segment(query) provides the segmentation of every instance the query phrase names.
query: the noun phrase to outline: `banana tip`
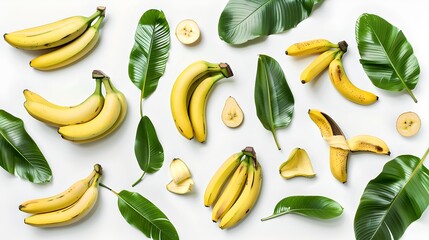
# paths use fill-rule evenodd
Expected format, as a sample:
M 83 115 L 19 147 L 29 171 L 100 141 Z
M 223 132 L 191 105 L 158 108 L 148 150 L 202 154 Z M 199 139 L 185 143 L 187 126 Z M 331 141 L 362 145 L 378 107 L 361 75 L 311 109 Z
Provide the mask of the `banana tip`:
M 288 55 L 288 51 L 286 49 L 285 54 Z
M 304 84 L 307 82 L 305 80 L 301 80 L 301 83 Z

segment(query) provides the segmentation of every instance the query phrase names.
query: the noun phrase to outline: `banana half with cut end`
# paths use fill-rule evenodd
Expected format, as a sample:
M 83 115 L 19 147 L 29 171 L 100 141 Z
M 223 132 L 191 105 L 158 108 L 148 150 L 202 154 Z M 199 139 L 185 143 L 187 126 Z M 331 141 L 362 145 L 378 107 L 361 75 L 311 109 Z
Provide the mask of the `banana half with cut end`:
M 172 179 L 166 186 L 167 190 L 173 193 L 182 195 L 191 192 L 193 187 L 194 183 L 193 179 L 191 177 L 191 173 L 184 161 L 179 158 L 174 158 L 170 164 L 170 173 L 172 177 Z
M 225 102 L 224 108 L 223 108 L 221 116 L 222 121 L 227 127 L 234 128 L 239 127 L 242 123 L 244 119 L 244 114 L 234 97 L 230 96 L 229 96 Z

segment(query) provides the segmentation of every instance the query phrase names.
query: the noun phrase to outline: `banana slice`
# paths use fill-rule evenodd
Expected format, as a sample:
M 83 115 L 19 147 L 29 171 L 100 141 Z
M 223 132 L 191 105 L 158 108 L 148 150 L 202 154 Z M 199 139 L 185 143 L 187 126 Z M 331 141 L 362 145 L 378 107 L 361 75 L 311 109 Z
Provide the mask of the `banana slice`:
M 188 167 L 187 166 L 184 162 L 184 161 L 179 158 L 174 158 L 170 164 L 170 173 L 174 182 L 178 184 L 179 183 L 191 177 L 191 174 Z
M 194 181 L 190 178 L 187 179 L 179 183 L 175 183 L 174 180 L 170 181 L 170 183 L 166 185 L 167 190 L 173 193 L 183 195 L 188 193 L 191 192 L 194 184 Z
M 410 111 L 409 112 L 405 112 L 400 115 L 397 119 L 396 124 L 396 128 L 399 134 L 405 137 L 410 137 L 416 134 L 417 134 L 420 129 L 421 125 L 421 121 L 419 116 L 415 113 Z
M 244 115 L 242 110 L 235 99 L 231 96 L 229 96 L 226 101 L 222 112 L 222 120 L 224 124 L 228 127 L 233 128 L 240 126 L 244 119 Z
M 176 27 L 175 34 L 178 40 L 182 43 L 186 45 L 190 45 L 196 43 L 200 38 L 201 33 L 198 25 L 194 20 L 190 19 L 186 19 L 179 22 L 179 23 Z

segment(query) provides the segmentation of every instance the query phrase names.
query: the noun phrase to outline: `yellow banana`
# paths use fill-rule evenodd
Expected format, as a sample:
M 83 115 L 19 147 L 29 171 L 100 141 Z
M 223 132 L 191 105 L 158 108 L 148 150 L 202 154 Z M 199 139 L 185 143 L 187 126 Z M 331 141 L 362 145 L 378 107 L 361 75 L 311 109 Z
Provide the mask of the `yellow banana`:
M 354 137 L 347 139 L 347 143 L 349 147 L 352 152 L 361 151 L 373 152 L 374 153 L 386 155 L 390 155 L 390 151 L 386 143 L 381 139 L 373 136 L 367 135 L 359 135 Z
M 72 42 L 53 51 L 42 55 L 37 57 L 30 61 L 30 66 L 36 69 L 41 70 L 51 70 L 63 67 L 68 65 L 80 59 L 90 52 L 96 45 L 99 39 L 99 28 L 104 18 L 104 12 L 99 18 L 95 24 L 91 26 L 81 35 Z
M 211 206 L 216 200 L 222 188 L 231 175 L 236 169 L 239 165 L 244 154 L 241 150 L 241 152 L 235 153 L 228 158 L 220 167 L 213 176 L 210 181 L 205 191 L 204 198 L 204 205 L 207 207 Z
M 29 225 L 40 227 L 54 227 L 68 225 L 76 222 L 80 220 L 88 214 L 96 203 L 98 196 L 98 190 L 99 180 L 101 176 L 101 172 L 95 175 L 91 184 L 89 188 L 85 192 L 79 200 L 70 206 L 56 211 L 32 215 L 24 219 L 24 222 Z
M 101 165 L 96 164 L 93 171 L 87 177 L 76 182 L 63 192 L 56 195 L 50 197 L 30 200 L 23 203 L 19 206 L 19 209 L 24 212 L 34 214 L 50 212 L 65 208 L 71 205 L 77 201 L 86 192 L 89 187 L 91 182 L 97 173 L 98 174 L 101 170 Z
M 96 89 L 86 100 L 79 104 L 74 106 L 60 106 L 48 101 L 39 95 L 34 93 L 29 90 L 23 90 L 27 100 L 24 103 L 24 107 L 31 116 L 38 120 L 53 126 L 63 126 L 84 123 L 89 121 L 96 117 L 100 112 L 104 103 L 104 98 L 101 91 L 101 80 L 96 80 Z
M 212 222 L 216 222 L 223 217 L 236 201 L 243 189 L 243 187 L 246 182 L 249 161 L 247 157 L 246 159 L 242 160 L 239 166 L 235 171 L 226 185 L 219 198 L 216 202 L 213 208 L 212 213 Z
M 339 93 L 349 100 L 355 103 L 363 105 L 369 105 L 374 103 L 378 100 L 378 96 L 370 92 L 361 89 L 355 86 L 349 79 L 345 72 L 341 58 L 342 58 L 343 53 L 339 52 L 333 61 L 329 65 L 329 75 L 332 83 Z
M 335 58 L 336 54 L 341 50 L 338 48 L 335 49 L 326 51 L 321 54 L 307 66 L 301 74 L 300 79 L 303 84 L 307 83 L 311 81 L 319 75 L 322 71 L 326 69 Z
M 221 73 L 217 73 L 208 77 L 201 82 L 195 90 L 191 98 L 189 106 L 189 116 L 194 134 L 194 136 L 200 143 L 205 142 L 207 135 L 206 106 L 209 94 L 216 82 L 226 77 Z
M 80 16 L 75 16 L 66 18 L 52 23 L 4 34 L 4 39 L 11 45 L 18 48 L 28 50 L 35 50 L 52 48 L 66 44 L 77 38 L 85 32 L 93 20 L 100 16 L 105 11 L 105 7 L 98 7 L 96 12 L 92 15 L 88 17 Z
M 330 169 L 332 174 L 336 179 L 342 183 L 345 183 L 347 180 L 347 166 L 348 156 L 350 152 L 349 150 L 345 150 L 340 148 L 332 147 L 330 147 Z
M 313 39 L 315 40 L 311 40 L 297 43 L 293 44 L 286 49 L 285 53 L 286 55 L 295 56 L 304 56 L 312 54 L 324 52 L 332 48 L 337 48 L 340 46 L 337 44 L 335 44 L 325 39 Z
M 192 178 L 188 178 L 178 183 L 174 182 L 174 180 L 172 180 L 166 185 L 167 190 L 173 193 L 183 195 L 188 193 L 191 192 L 194 184 L 194 182 Z
M 191 178 L 191 173 L 184 161 L 179 158 L 174 158 L 170 164 L 169 169 L 170 169 L 170 173 L 174 182 L 178 184 L 179 183 L 187 179 Z
M 233 75 L 231 70 L 228 64 L 224 63 L 217 64 L 204 61 L 200 60 L 193 63 L 186 67 L 181 73 L 176 80 L 171 91 L 170 102 L 172 115 L 176 126 L 178 130 L 182 135 L 188 139 L 192 139 L 194 137 L 191 122 L 188 115 L 188 107 L 187 103 L 188 99 L 188 94 L 191 87 L 194 82 L 199 80 L 201 76 L 207 73 L 212 72 L 222 72 L 225 77 L 229 77 Z

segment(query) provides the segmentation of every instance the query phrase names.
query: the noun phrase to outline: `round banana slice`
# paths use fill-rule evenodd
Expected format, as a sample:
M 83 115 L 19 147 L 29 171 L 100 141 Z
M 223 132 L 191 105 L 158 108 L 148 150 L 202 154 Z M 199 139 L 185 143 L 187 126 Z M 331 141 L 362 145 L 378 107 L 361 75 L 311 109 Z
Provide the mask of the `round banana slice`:
M 416 113 L 409 111 L 410 112 L 405 112 L 400 115 L 397 119 L 396 124 L 396 128 L 399 134 L 405 137 L 410 137 L 414 135 L 419 131 L 421 126 L 421 122 L 420 118 Z
M 176 36 L 178 40 L 182 43 L 186 45 L 190 45 L 195 43 L 199 40 L 201 33 L 198 25 L 194 20 L 190 19 L 186 19 L 179 22 L 179 23 L 176 28 L 175 33 Z
M 235 99 L 231 96 L 229 96 L 226 101 L 223 109 L 221 117 L 223 122 L 226 126 L 231 128 L 235 128 L 241 125 L 244 119 L 244 115 L 242 110 Z

